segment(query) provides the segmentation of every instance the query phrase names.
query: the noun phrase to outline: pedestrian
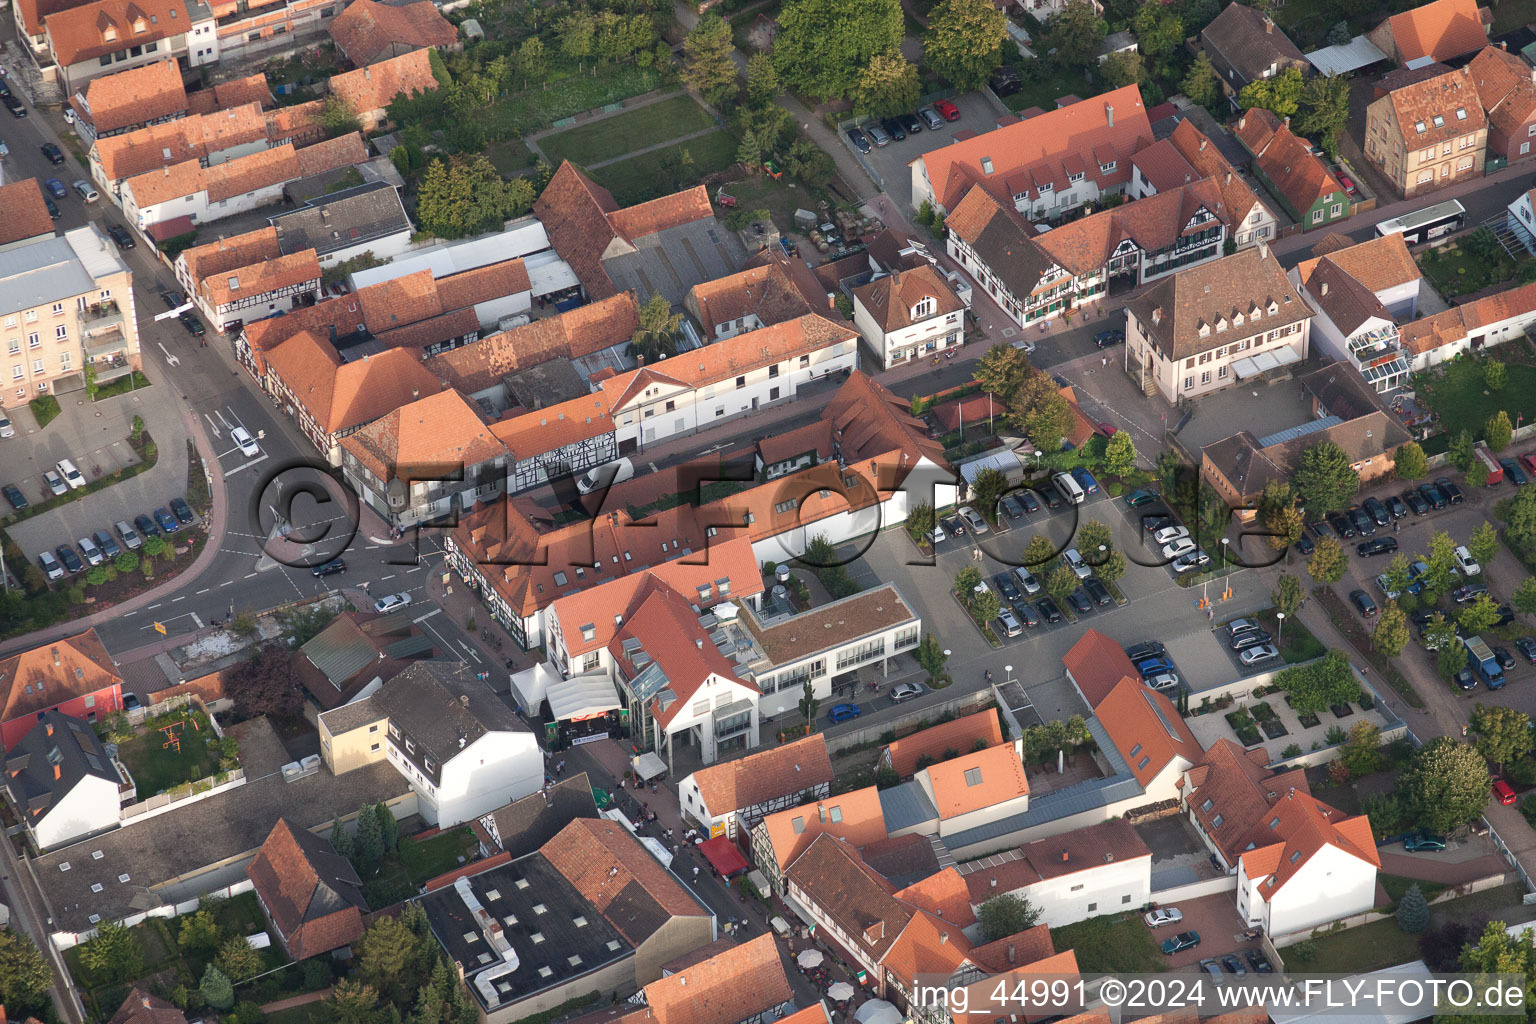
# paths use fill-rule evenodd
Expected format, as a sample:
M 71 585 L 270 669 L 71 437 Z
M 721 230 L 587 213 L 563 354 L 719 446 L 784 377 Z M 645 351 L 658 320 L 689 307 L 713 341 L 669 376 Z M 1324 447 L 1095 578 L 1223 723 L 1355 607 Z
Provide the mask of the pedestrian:
M 698 866 L 694 866 L 692 870 L 695 881 L 699 878 L 700 873 L 700 869 Z
M 1102 366 L 1107 368 L 1108 356 L 1104 356 L 1102 362 Z

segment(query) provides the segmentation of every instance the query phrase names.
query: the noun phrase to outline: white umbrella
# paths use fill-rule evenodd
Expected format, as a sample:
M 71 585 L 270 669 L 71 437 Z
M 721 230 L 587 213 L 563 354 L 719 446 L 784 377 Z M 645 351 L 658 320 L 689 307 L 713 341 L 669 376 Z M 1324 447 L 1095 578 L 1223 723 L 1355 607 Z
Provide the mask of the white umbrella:
M 858 1024 L 900 1024 L 904 1016 L 893 1004 L 884 1000 L 870 999 L 860 1005 L 853 1018 Z
M 855 990 L 848 982 L 839 981 L 830 986 L 827 993 L 830 998 L 837 1001 L 845 1001 L 852 997 Z
M 819 949 L 813 948 L 807 948 L 799 953 L 797 957 L 797 961 L 800 967 L 806 969 L 814 968 L 822 964 L 824 959 L 824 955 Z

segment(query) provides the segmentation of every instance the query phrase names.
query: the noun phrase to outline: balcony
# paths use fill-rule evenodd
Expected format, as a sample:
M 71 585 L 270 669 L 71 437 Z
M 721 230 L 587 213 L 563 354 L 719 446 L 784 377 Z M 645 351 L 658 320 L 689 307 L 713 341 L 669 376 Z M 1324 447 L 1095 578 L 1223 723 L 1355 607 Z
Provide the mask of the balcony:
M 102 384 L 126 375 L 133 371 L 133 367 L 126 354 L 121 352 L 102 358 L 91 359 L 90 364 L 94 371 L 96 384 Z
M 120 333 L 125 317 L 116 301 L 108 301 L 90 306 L 79 312 L 79 324 L 82 335 L 87 337 L 117 328 Z

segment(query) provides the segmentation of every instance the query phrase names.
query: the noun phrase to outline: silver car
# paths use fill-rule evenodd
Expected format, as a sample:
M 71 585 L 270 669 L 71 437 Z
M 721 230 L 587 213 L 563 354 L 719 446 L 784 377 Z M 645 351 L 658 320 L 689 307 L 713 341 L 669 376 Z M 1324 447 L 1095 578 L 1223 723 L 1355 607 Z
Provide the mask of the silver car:
M 973 508 L 969 506 L 959 508 L 959 514 L 974 533 L 978 534 L 987 532 L 989 528 L 984 518 Z
M 923 688 L 920 684 L 907 682 L 896 685 L 891 692 L 892 703 L 901 703 L 920 696 L 923 692 Z
M 1041 585 L 1034 575 L 1025 567 L 1020 566 L 1013 569 L 1014 573 L 1020 585 L 1028 596 L 1041 592 Z
M 872 124 L 867 125 L 862 128 L 876 147 L 883 147 L 889 144 L 891 140 L 881 127 Z
M 1146 912 L 1144 918 L 1149 927 L 1158 927 L 1170 924 L 1179 924 L 1182 920 L 1182 912 L 1176 908 L 1170 907 L 1165 907 Z
M 48 470 L 43 473 L 43 477 L 46 485 L 53 495 L 61 495 L 67 492 L 68 488 L 63 479 L 60 475 L 52 470 Z
M 126 550 L 132 551 L 138 549 L 142 544 L 142 540 L 134 527 L 125 521 L 118 521 L 114 523 L 114 527 Z
M 1245 666 L 1252 666 L 1279 657 L 1279 649 L 1271 643 L 1266 643 L 1242 651 L 1239 655 L 1241 663 Z
M 94 566 L 102 564 L 104 556 L 102 551 L 89 536 L 78 539 L 77 545 L 88 564 Z
M 1077 548 L 1073 547 L 1065 550 L 1061 557 L 1067 565 L 1079 579 L 1087 579 L 1092 573 L 1092 571 Z
M 1010 609 L 1004 608 L 998 616 L 997 620 L 1006 636 L 1012 637 L 1020 635 L 1023 631 L 1023 627 Z

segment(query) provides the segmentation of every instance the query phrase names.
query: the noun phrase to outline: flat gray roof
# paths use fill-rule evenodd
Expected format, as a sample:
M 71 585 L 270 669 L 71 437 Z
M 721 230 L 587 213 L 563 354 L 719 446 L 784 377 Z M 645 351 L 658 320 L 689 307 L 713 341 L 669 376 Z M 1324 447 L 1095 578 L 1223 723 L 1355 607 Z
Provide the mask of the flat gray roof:
M 68 240 L 56 237 L 0 252 L 0 314 L 9 314 L 94 291 L 94 280 L 85 268 Z

